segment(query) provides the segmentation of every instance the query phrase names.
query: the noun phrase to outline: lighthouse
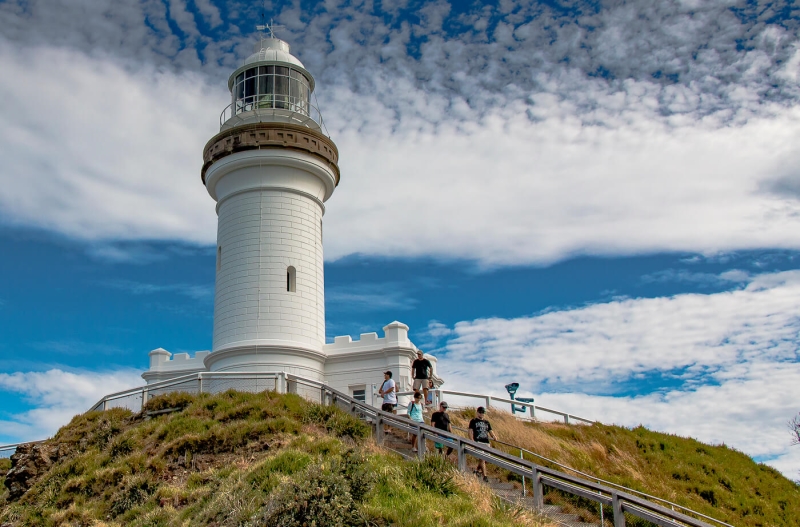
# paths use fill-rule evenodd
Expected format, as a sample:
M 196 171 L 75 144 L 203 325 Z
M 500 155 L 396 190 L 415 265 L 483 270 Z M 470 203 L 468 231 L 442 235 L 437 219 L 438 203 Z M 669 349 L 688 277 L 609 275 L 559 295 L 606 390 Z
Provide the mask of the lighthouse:
M 220 132 L 208 141 L 203 152 L 202 182 L 216 203 L 218 218 L 213 344 L 206 364 L 211 371 L 249 370 L 254 371 L 287 371 L 323 381 L 325 332 L 323 248 L 323 217 L 326 203 L 339 183 L 338 152 L 334 142 L 323 133 L 321 116 L 310 102 L 315 85 L 313 76 L 291 52 L 288 44 L 276 38 L 261 38 L 254 51 L 228 78 L 232 103 L 222 112 Z
M 260 37 L 252 52 L 227 80 L 232 100 L 220 115 L 220 131 L 204 145 L 201 181 L 216 204 L 218 219 L 213 337 L 211 351 L 172 354 L 161 348 L 150 351 L 150 369 L 142 375 L 150 383 L 196 372 L 284 372 L 324 382 L 357 398 L 379 405 L 375 383 L 380 383 L 386 370 L 392 371 L 400 390 L 411 387 L 411 364 L 419 350 L 408 338 L 408 325 L 395 321 L 385 326 L 383 338 L 376 333 L 362 333 L 358 339 L 340 335 L 326 344 L 324 291 L 323 220 L 327 204 L 340 182 L 337 145 L 328 136 L 319 111 L 311 102 L 315 87 L 314 77 L 290 51 L 290 45 L 270 33 Z

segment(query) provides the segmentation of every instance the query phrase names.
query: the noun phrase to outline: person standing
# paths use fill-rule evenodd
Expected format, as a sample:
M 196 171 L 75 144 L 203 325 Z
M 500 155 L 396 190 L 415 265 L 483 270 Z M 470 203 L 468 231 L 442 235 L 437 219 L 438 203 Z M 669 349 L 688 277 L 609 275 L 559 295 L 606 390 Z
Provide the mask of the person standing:
M 424 424 L 422 396 L 419 392 L 416 392 L 413 397 L 413 401 L 407 406 L 407 416 L 413 421 Z M 412 434 L 412 452 L 417 452 L 417 444 L 418 438 L 417 434 Z
M 429 382 L 432 376 L 433 367 L 429 360 L 425 359 L 422 351 L 417 351 L 417 359 L 413 361 L 412 366 L 413 390 L 416 392 L 423 391 L 424 399 L 427 403 L 428 396 Z
M 496 436 L 492 430 L 491 424 L 485 418 L 485 407 L 478 407 L 476 411 L 476 417 L 470 421 L 468 427 L 470 435 L 470 439 L 476 442 L 481 443 L 490 444 L 490 439 L 497 440 Z M 486 467 L 485 460 L 479 459 L 476 473 L 482 476 L 484 481 L 489 481 L 486 472 Z
M 384 374 L 384 380 L 378 393 L 383 397 L 383 401 L 381 409 L 383 411 L 392 413 L 396 413 L 397 399 L 397 393 L 396 384 L 392 377 L 392 372 L 387 370 Z M 388 426 L 384 426 L 384 430 L 387 434 L 389 431 Z
M 447 412 L 448 407 L 448 403 L 442 401 L 439 406 L 439 410 L 431 415 L 431 425 L 438 429 L 453 433 L 452 432 L 450 418 Z M 439 454 L 441 454 L 443 449 L 443 444 L 439 443 L 434 443 L 434 446 Z M 453 448 L 448 446 L 447 451 L 445 455 L 446 457 L 450 456 L 453 451 Z

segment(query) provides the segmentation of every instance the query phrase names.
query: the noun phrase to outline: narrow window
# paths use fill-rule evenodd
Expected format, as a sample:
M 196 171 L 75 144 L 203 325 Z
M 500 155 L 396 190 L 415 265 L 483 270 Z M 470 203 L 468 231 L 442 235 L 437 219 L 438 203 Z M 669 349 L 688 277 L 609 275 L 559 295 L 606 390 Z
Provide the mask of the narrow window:
M 296 269 L 292 266 L 287 267 L 287 292 L 296 292 Z
M 221 270 L 222 262 L 222 250 L 221 246 L 218 246 L 216 263 L 216 267 L 217 271 Z

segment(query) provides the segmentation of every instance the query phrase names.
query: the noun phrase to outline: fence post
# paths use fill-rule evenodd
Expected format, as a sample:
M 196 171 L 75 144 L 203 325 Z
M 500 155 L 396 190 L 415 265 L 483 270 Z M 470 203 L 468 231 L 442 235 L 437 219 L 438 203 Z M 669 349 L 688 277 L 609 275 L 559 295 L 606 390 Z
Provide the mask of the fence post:
M 198 394 L 203 393 L 203 388 L 202 373 L 198 373 Z
M 425 441 L 426 441 L 423 428 L 419 427 L 417 431 L 417 451 L 418 449 L 417 455 L 421 460 L 425 455 L 426 445 Z
M 467 472 L 467 467 L 466 454 L 463 442 L 459 438 L 457 445 L 458 467 L 461 472 Z
M 623 513 L 621 500 L 616 492 L 612 492 L 612 505 L 613 511 L 614 527 L 625 527 L 625 518 Z
M 564 414 L 564 420 L 565 424 L 569 424 L 569 414 Z
M 525 498 L 527 490 L 526 487 L 525 477 L 523 474 L 522 479 L 522 494 Z M 524 461 L 523 451 L 521 447 L 520 450 L 520 458 Z
M 532 484 L 533 492 L 534 506 L 539 509 L 543 508 L 544 504 L 543 495 L 543 486 L 540 478 L 541 478 L 539 471 L 534 467 L 532 470 Z
M 490 396 L 486 396 L 485 399 L 485 407 L 487 411 L 488 412 L 491 405 L 491 398 Z
M 143 410 L 148 401 L 149 395 L 149 390 L 146 389 L 148 388 L 143 388 L 142 393 L 142 408 Z
M 384 431 L 383 420 L 382 416 L 378 415 L 376 416 L 375 425 L 376 429 L 375 434 L 376 438 L 376 442 L 379 446 L 384 444 Z

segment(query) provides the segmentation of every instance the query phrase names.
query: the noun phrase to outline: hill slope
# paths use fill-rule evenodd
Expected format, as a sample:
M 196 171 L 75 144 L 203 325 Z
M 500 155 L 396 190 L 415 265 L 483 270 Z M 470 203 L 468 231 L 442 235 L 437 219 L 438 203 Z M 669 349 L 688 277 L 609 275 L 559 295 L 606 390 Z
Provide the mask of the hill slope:
M 340 526 L 480 526 L 545 525 L 532 515 L 503 505 L 473 479 L 458 474 L 447 461 L 433 456 L 421 462 L 406 462 L 364 440 L 370 430 L 361 422 L 336 409 L 308 403 L 297 396 L 271 393 L 253 394 L 230 392 L 217 395 L 172 394 L 150 400 L 147 411 L 181 408 L 149 419 L 122 409 L 88 413 L 75 418 L 46 443 L 22 450 L 27 452 L 8 475 L 6 483 L 12 489 L 0 498 L 0 525 L 87 526 L 172 526 L 197 525 L 230 526 L 264 525 L 333 527 Z
M 641 427 L 633 429 L 599 424 L 588 426 L 521 422 L 508 414 L 494 412 L 490 419 L 501 441 L 521 446 L 548 458 L 594 476 L 671 501 L 736 526 L 800 526 L 800 485 L 789 480 L 772 467 L 754 462 L 749 456 L 723 445 L 711 446 L 692 439 L 651 431 Z M 474 413 L 467 411 L 454 414 L 454 424 L 464 427 Z M 559 469 L 534 457 L 529 457 L 532 461 Z M 519 456 L 519 450 L 507 448 L 508 453 Z M 584 516 L 586 520 L 594 519 L 590 513 Z

